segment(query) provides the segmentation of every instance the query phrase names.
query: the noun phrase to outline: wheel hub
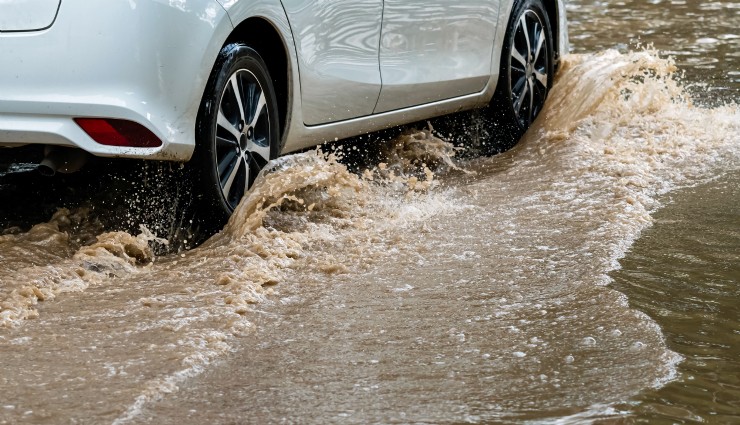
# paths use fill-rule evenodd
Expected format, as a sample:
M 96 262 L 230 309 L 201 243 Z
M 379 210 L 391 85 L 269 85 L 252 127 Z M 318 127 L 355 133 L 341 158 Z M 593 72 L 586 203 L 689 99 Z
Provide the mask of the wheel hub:
M 252 127 L 244 128 L 244 125 L 240 124 L 238 128 L 241 133 L 239 140 L 239 144 L 237 146 L 238 151 L 243 152 L 248 152 L 248 145 L 250 141 L 253 141 L 254 137 L 254 128 Z
M 238 147 L 241 152 L 246 152 L 248 144 L 249 138 L 246 134 L 242 134 L 240 138 L 240 139 Z

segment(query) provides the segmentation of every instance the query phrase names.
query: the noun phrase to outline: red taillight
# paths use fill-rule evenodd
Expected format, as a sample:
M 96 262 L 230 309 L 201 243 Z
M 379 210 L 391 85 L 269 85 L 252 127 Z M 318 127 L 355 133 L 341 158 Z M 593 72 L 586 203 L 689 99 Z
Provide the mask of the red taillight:
M 74 121 L 94 140 L 98 143 L 111 146 L 136 147 L 152 148 L 161 146 L 162 142 L 149 130 L 145 127 L 132 121 L 116 119 L 86 118 L 75 118 Z

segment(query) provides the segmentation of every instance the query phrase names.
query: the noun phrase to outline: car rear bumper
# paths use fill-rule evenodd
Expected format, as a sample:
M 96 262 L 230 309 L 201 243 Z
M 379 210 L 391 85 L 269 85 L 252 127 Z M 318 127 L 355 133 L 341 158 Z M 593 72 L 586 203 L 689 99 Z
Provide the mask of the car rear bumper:
M 145 148 L 110 146 L 97 143 L 74 122 L 73 118 L 83 114 L 74 114 L 74 116 L 56 115 L 44 115 L 36 113 L 30 114 L 0 114 L 0 147 L 14 147 L 35 144 L 80 148 L 96 156 L 171 159 L 178 159 L 187 158 L 191 153 L 192 149 L 189 144 L 170 142 L 167 147 Z M 112 112 L 105 115 L 119 117 L 131 115 L 131 111 L 125 109 Z M 92 105 L 98 114 L 102 111 L 100 105 Z M 72 109 L 81 110 L 79 105 L 75 104 Z
M 225 11 L 215 0 L 198 0 L 185 2 L 138 1 L 111 1 L 99 6 L 86 0 L 63 0 L 54 25 L 45 30 L 33 32 L 0 33 L 0 147 L 39 144 L 79 147 L 95 155 L 180 160 L 189 159 L 194 147 L 195 119 L 205 85 L 218 51 L 232 28 Z M 72 119 L 85 117 L 122 119 L 137 122 L 148 129 L 162 141 L 162 147 L 138 148 L 107 146 L 96 143 Z

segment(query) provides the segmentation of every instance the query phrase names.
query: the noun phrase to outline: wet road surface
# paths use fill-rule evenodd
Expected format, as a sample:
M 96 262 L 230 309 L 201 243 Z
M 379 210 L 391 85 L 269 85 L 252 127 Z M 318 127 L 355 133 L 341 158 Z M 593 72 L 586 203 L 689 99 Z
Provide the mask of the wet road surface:
M 384 142 L 383 154 L 358 174 L 313 152 L 283 158 L 253 190 L 224 230 L 198 248 L 164 256 L 153 255 L 151 232 L 106 232 L 95 212 L 75 206 L 30 229 L 15 228 L 0 238 L 0 347 L 4 364 L 0 384 L 0 423 L 426 423 L 625 420 L 699 420 L 731 423 L 737 416 L 737 382 L 730 377 L 737 368 L 737 195 L 740 113 L 730 102 L 738 84 L 730 78 L 707 98 L 691 99 L 685 82 L 673 79 L 674 64 L 652 52 L 607 51 L 567 56 L 544 114 L 516 149 L 492 158 L 456 159 L 451 148 L 426 131 Z M 604 35 L 583 23 L 604 10 L 584 2 L 571 2 L 575 44 L 603 50 Z M 731 68 L 696 68 L 697 79 L 733 74 L 734 49 L 713 49 Z M 730 46 L 737 42 L 720 18 L 714 42 L 696 45 Z M 653 2 L 643 12 L 662 15 L 665 4 Z M 737 21 L 737 7 L 730 3 L 723 8 Z M 704 220 L 696 229 L 672 224 Z M 697 215 L 684 216 L 699 204 L 707 209 Z M 636 34 L 650 19 L 634 20 Z M 669 244 L 683 237 L 690 242 Z

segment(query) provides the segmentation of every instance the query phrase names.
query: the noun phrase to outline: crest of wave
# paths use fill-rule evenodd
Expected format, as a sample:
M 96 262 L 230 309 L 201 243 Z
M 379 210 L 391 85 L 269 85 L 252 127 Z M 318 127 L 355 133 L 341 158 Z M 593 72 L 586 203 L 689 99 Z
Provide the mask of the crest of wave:
M 559 186 L 573 186 L 573 191 L 559 190 L 565 198 L 574 192 L 582 193 L 592 204 L 603 206 L 607 215 L 594 238 L 615 241 L 610 248 L 612 255 L 605 259 L 605 272 L 619 267 L 618 261 L 643 229 L 652 223 L 651 212 L 660 207 L 658 196 L 682 185 L 695 184 L 725 169 L 738 167 L 740 150 L 740 112 L 735 104 L 711 108 L 696 105 L 678 78 L 673 60 L 662 58 L 654 51 L 641 51 L 624 54 L 611 50 L 595 54 L 566 56 L 545 110 L 522 142 L 521 161 L 538 161 L 548 168 L 547 173 L 560 173 Z
M 569 55 L 564 58 L 558 78 L 549 98 L 546 109 L 526 137 L 524 145 L 531 149 L 533 140 L 544 137 L 546 143 L 538 143 L 537 149 L 543 154 L 552 149 L 560 149 L 562 144 L 577 145 L 575 152 L 603 158 L 600 165 L 607 166 L 610 174 L 628 177 L 649 176 L 676 183 L 692 175 L 703 175 L 711 162 L 736 160 L 740 149 L 740 114 L 737 104 L 729 104 L 715 108 L 697 106 L 681 83 L 673 60 L 662 58 L 655 51 L 643 51 L 624 54 L 611 50 L 596 54 Z
M 379 164 L 365 170 L 358 175 L 349 171 L 346 166 L 340 163 L 334 154 L 326 154 L 319 150 L 283 157 L 273 161 L 263 172 L 261 177 L 240 204 L 219 237 L 215 238 L 214 243 L 223 238 L 239 238 L 252 233 L 262 226 L 272 211 L 299 212 L 315 221 L 323 222 L 344 219 L 361 220 L 366 217 L 386 214 L 398 216 L 397 205 L 388 201 L 388 196 L 395 193 L 403 195 L 399 199 L 408 200 L 409 192 L 422 193 L 427 196 L 416 200 L 427 201 L 435 197 L 427 192 L 435 186 L 436 173 L 452 170 L 464 171 L 452 162 L 456 149 L 450 144 L 434 136 L 431 129 L 405 132 L 395 139 L 384 143 Z

